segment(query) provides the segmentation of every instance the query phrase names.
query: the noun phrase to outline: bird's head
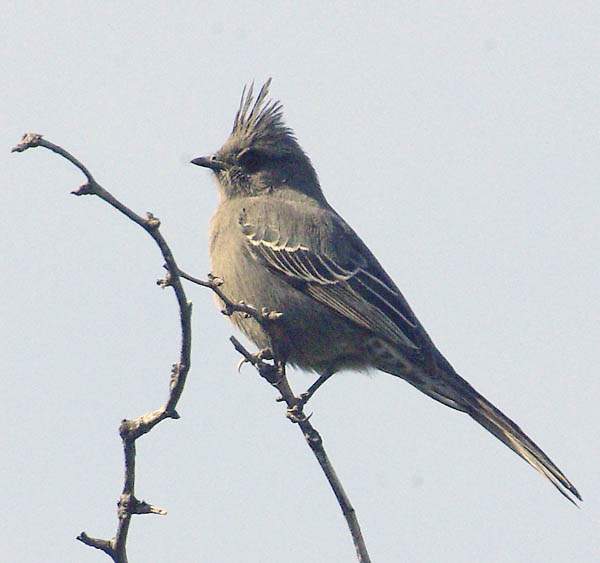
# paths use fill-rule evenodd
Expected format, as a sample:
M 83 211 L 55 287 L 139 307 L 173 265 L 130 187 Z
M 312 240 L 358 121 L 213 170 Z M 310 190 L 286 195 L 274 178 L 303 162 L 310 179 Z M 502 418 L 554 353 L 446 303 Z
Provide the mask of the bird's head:
M 267 99 L 271 78 L 261 88 L 255 101 L 253 94 L 253 85 L 244 89 L 231 134 L 222 147 L 213 155 L 192 160 L 193 164 L 209 168 L 214 172 L 222 197 L 228 198 L 254 196 L 268 191 L 272 192 L 289 189 L 317 199 L 323 198 L 316 173 L 309 159 L 299 145 L 291 129 L 287 127 L 283 121 L 283 108 L 280 102 Z

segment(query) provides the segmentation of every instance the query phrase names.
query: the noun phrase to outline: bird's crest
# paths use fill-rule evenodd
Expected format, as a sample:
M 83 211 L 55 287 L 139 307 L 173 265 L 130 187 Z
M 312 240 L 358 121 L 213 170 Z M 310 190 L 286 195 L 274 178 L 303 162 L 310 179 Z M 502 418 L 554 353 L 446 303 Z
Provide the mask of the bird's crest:
M 283 105 L 277 100 L 267 99 L 272 78 L 269 78 L 262 86 L 255 101 L 254 96 L 254 82 L 248 87 L 244 87 L 239 108 L 236 114 L 231 135 L 232 137 L 243 138 L 249 143 L 262 145 L 271 148 L 277 147 L 281 149 L 291 145 L 297 147 L 297 142 L 291 129 L 286 126 L 283 121 Z

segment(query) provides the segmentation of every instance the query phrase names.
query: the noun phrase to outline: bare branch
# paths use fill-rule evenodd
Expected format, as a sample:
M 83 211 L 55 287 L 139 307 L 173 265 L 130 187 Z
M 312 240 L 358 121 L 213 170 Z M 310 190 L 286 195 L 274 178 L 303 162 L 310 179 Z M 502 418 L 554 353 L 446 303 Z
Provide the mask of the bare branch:
M 157 283 L 162 287 L 173 287 L 179 307 L 181 331 L 181 344 L 179 360 L 171 369 L 168 399 L 163 407 L 132 420 L 123 420 L 118 428 L 124 447 L 124 486 L 118 502 L 118 527 L 115 535 L 111 540 L 93 538 L 83 532 L 76 538 L 81 542 L 105 552 L 117 563 L 127 563 L 126 545 L 130 521 L 133 514 L 166 514 L 165 510 L 135 498 L 135 462 L 136 456 L 135 441 L 141 436 L 147 433 L 157 424 L 166 418 L 179 419 L 176 407 L 183 391 L 191 363 L 191 304 L 187 300 L 181 281 L 178 267 L 169 247 L 159 231 L 160 221 L 150 213 L 146 214 L 145 218 L 133 212 L 97 183 L 89 171 L 82 163 L 61 147 L 43 139 L 41 135 L 31 133 L 25 135 L 12 152 L 22 152 L 30 148 L 41 147 L 49 149 L 63 157 L 80 169 L 87 179 L 87 183 L 71 193 L 75 195 L 96 195 L 146 230 L 158 246 L 164 259 L 167 277 Z
M 321 436 L 311 423 L 303 411 L 305 400 L 302 396 L 297 397 L 290 388 L 285 372 L 285 363 L 275 358 L 274 365 L 264 361 L 266 357 L 273 359 L 272 351 L 262 350 L 255 354 L 251 354 L 233 335 L 230 339 L 235 348 L 243 357 L 242 363 L 247 362 L 252 364 L 263 378 L 279 390 L 281 395 L 279 399 L 285 402 L 288 408 L 286 415 L 292 422 L 298 425 L 321 467 L 333 491 L 348 525 L 357 554 L 358 560 L 365 563 L 370 561 L 366 546 L 355 511 L 325 451 Z M 283 313 L 264 310 L 259 311 L 254 307 L 243 302 L 234 302 L 225 295 L 221 289 L 224 281 L 209 274 L 208 282 L 179 271 L 181 277 L 199 285 L 210 288 L 223 302 L 225 306 L 223 313 L 229 315 L 238 312 L 253 318 L 260 323 L 267 334 L 272 330 L 272 324 L 282 317 Z
M 293 393 L 287 379 L 285 372 L 285 364 L 277 361 L 272 365 L 260 358 L 261 354 L 251 354 L 233 335 L 230 339 L 235 348 L 245 359 L 255 367 L 261 376 L 278 389 L 281 394 L 280 400 L 284 401 L 288 407 L 286 415 L 291 422 L 298 424 L 308 445 L 317 459 L 333 491 L 348 525 L 356 551 L 359 562 L 369 563 L 370 559 L 355 511 L 324 449 L 322 438 L 309 420 L 311 415 L 307 416 L 303 413 L 304 401 Z M 261 313 L 256 319 L 263 318 Z

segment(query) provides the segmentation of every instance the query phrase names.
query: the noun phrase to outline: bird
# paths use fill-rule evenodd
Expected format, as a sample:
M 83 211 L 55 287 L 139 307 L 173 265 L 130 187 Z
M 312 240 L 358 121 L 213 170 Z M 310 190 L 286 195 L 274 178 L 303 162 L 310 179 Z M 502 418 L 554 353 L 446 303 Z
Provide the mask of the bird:
M 576 488 L 550 459 L 519 427 L 460 376 L 436 347 L 396 285 L 364 242 L 326 200 L 311 161 L 284 120 L 282 103 L 269 98 L 270 77 L 254 97 L 254 83 L 244 88 L 231 133 L 221 148 L 212 155 L 195 158 L 190 163 L 212 170 L 219 193 L 219 203 L 210 223 L 209 236 L 211 274 L 220 280 L 223 293 L 232 301 L 247 303 L 257 310 L 277 312 L 279 316 L 267 329 L 252 316 L 235 311 L 230 317 L 235 326 L 263 351 L 287 364 L 317 374 L 318 378 L 302 397 L 305 402 L 331 375 L 342 370 L 379 370 L 398 377 L 442 404 L 467 414 L 542 474 L 573 504 L 583 499 Z

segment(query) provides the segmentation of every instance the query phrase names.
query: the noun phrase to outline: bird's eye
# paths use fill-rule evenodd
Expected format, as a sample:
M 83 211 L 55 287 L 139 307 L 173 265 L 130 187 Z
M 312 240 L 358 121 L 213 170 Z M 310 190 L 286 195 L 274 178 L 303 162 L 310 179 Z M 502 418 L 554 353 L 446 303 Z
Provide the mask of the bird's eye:
M 264 155 L 259 151 L 254 149 L 249 148 L 242 151 L 238 156 L 238 161 L 242 167 L 246 169 L 251 172 L 255 172 L 260 168 L 262 164 L 264 159 Z

